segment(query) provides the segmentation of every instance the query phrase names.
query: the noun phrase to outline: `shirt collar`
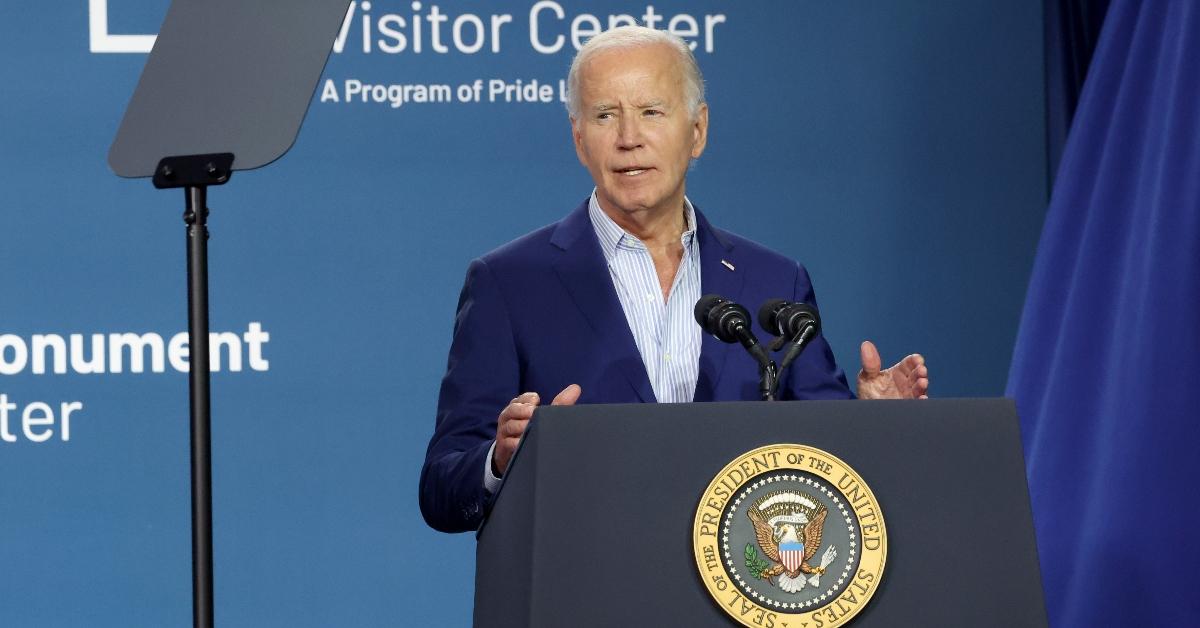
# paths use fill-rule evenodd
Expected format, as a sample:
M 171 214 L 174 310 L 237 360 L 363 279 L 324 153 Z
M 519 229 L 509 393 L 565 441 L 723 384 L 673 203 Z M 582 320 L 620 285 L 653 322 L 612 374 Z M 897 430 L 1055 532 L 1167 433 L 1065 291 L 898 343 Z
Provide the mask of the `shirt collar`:
M 600 208 L 595 190 L 594 189 L 589 199 L 588 209 L 589 217 L 597 236 L 606 261 L 611 262 L 615 256 L 618 248 L 622 245 L 645 248 L 638 238 L 625 231 Z M 687 225 L 681 239 L 685 249 L 689 248 L 694 240 L 696 225 L 695 211 L 689 199 L 685 196 L 684 203 Z

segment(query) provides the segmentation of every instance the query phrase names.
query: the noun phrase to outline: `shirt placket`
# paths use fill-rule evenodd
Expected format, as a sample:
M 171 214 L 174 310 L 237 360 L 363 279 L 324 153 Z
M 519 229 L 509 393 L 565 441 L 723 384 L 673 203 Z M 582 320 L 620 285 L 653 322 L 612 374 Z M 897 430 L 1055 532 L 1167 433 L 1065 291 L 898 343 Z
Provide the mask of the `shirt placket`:
M 666 331 L 664 327 L 666 306 L 661 296 L 661 289 L 658 285 L 657 275 L 652 258 L 644 245 L 638 248 L 640 275 L 645 283 L 642 287 L 649 317 L 646 327 L 649 334 L 647 352 L 652 358 L 654 372 L 649 374 L 657 397 L 661 398 L 667 392 L 663 384 L 663 378 L 668 366 L 664 365 L 664 347 Z

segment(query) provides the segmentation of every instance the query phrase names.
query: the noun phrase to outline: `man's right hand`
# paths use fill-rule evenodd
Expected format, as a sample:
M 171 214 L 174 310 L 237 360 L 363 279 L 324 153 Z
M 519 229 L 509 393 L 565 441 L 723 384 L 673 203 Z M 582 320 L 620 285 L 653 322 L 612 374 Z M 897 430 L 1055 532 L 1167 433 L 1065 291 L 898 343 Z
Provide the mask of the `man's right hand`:
M 504 474 L 534 411 L 540 402 L 539 394 L 532 392 L 526 392 L 513 399 L 510 404 L 499 414 L 495 449 L 492 460 L 492 472 L 497 478 Z M 574 405 L 581 394 L 581 387 L 573 383 L 567 387 L 554 398 L 551 405 Z

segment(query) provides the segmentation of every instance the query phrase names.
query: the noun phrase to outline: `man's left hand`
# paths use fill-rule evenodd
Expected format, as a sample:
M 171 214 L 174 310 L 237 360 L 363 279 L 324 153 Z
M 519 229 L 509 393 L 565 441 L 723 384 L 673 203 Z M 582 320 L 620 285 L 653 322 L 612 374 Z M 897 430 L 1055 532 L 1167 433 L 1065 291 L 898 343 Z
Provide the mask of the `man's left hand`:
M 858 396 L 862 399 L 926 399 L 929 385 L 928 370 L 921 354 L 911 354 L 890 368 L 881 370 L 881 357 L 875 345 L 869 341 L 864 341 L 860 348 L 862 367 L 858 374 L 857 383 Z

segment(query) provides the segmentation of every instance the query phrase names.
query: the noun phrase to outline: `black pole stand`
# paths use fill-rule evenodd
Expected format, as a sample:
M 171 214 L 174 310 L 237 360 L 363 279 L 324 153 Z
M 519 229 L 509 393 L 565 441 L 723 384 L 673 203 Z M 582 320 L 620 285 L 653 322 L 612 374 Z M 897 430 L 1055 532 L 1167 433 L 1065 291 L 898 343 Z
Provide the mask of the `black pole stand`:
M 207 261 L 207 225 L 206 186 L 185 187 L 187 200 L 184 221 L 187 225 L 187 256 L 190 364 L 189 373 L 191 420 L 191 434 L 193 605 L 193 624 L 196 628 L 213 626 L 213 582 L 210 401 L 208 294 Z
M 160 162 L 153 179 L 156 188 L 184 188 L 186 207 L 183 217 L 187 234 L 187 260 L 189 339 L 189 371 L 191 438 L 191 484 L 193 623 L 194 628 L 212 628 L 214 624 L 212 517 L 211 430 L 210 384 L 207 225 L 208 210 L 206 201 L 208 185 L 219 185 L 228 181 L 234 156 L 230 153 L 165 158 Z

